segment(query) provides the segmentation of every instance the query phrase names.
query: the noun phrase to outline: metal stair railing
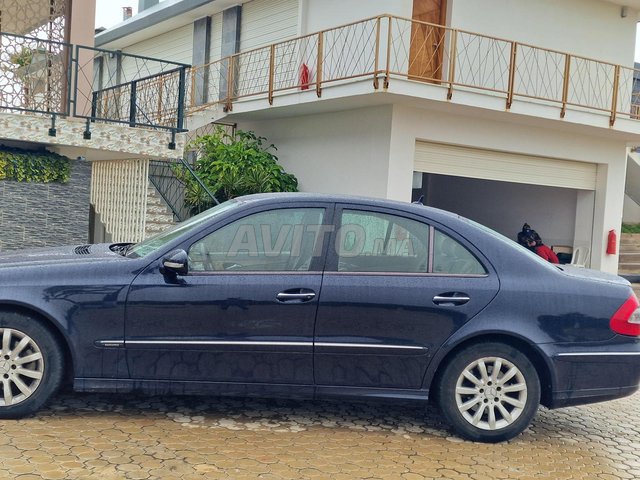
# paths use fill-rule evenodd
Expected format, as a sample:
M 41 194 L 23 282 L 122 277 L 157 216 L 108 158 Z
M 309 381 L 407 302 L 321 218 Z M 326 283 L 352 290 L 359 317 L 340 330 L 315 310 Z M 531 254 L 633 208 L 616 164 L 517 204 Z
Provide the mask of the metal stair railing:
M 220 203 L 213 194 L 204 184 L 191 167 L 184 159 L 179 159 L 175 162 L 171 162 L 155 160 L 149 161 L 149 181 L 153 185 L 172 212 L 176 221 L 181 222 L 200 212 Z M 185 195 L 188 181 L 197 187 L 200 194 L 207 200 L 198 207 L 194 207 L 190 206 L 185 203 Z

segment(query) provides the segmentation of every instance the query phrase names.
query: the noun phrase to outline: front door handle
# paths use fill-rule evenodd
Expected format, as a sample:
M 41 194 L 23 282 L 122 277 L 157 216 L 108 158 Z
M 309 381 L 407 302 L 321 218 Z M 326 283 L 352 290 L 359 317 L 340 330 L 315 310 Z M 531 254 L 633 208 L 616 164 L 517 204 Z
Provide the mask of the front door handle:
M 278 293 L 276 297 L 279 302 L 284 303 L 301 303 L 308 302 L 312 300 L 316 297 L 316 293 L 312 290 L 303 288 L 297 289 L 291 289 Z
M 433 303 L 437 305 L 444 306 L 451 306 L 464 305 L 470 301 L 470 297 L 466 293 L 456 292 L 446 292 L 433 297 Z

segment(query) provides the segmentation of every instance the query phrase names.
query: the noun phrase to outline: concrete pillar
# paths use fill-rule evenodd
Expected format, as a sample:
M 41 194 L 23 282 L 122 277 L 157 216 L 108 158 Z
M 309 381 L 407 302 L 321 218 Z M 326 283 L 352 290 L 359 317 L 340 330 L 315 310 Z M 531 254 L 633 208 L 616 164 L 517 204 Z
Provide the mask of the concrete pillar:
M 84 1 L 72 1 L 68 20 L 71 27 L 68 33 L 68 37 L 67 41 L 73 45 L 94 46 L 95 32 L 95 0 L 88 0 Z M 91 108 L 93 69 L 93 65 L 94 51 L 86 49 L 80 49 L 78 62 L 82 72 L 78 79 L 76 99 L 76 111 L 82 115 L 90 114 Z M 71 97 L 75 98 L 72 92 Z
M 193 39 L 192 66 L 200 66 L 208 64 L 210 60 L 209 56 L 211 41 L 211 17 L 205 17 L 194 21 Z M 195 85 L 195 101 L 196 105 L 201 105 L 207 103 L 208 99 L 208 95 L 209 69 L 198 69 L 194 79 Z
M 591 267 L 600 270 L 612 273 L 617 273 L 618 265 L 618 253 L 611 255 L 606 254 L 608 232 L 614 228 L 618 234 L 618 244 L 619 242 L 624 201 L 624 189 L 626 170 L 626 148 L 622 145 L 617 156 L 618 161 L 607 164 L 598 164 L 597 181 L 594 214 L 593 236 L 592 243 L 593 249 L 591 257 Z
M 236 6 L 223 11 L 222 39 L 221 52 L 221 59 L 238 53 L 240 49 L 241 21 L 242 6 Z M 228 90 L 228 80 L 227 75 L 222 75 L 220 79 L 219 89 L 220 95 L 220 99 L 226 98 Z M 225 61 L 221 68 L 229 68 Z M 233 72 L 235 78 L 235 72 Z

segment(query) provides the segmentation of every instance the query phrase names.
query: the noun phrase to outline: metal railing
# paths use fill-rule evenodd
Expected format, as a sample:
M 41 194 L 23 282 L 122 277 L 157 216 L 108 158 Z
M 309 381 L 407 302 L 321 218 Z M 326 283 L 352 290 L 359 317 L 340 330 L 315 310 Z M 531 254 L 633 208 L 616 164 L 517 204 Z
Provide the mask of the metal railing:
M 640 106 L 640 95 L 633 92 L 634 69 L 572 54 L 452 28 L 388 15 L 381 15 L 231 56 L 190 69 L 188 81 L 188 109 L 192 112 L 217 104 L 223 104 L 226 110 L 232 110 L 234 101 L 254 97 L 267 99 L 271 104 L 277 95 L 290 91 L 313 92 L 320 98 L 324 86 L 371 78 L 375 89 L 386 88 L 393 79 L 417 81 L 439 86 L 447 90 L 447 98 L 451 99 L 456 91 L 479 91 L 504 98 L 506 108 L 510 109 L 515 98 L 526 99 L 559 107 L 562 118 L 570 107 L 609 114 L 611 126 L 620 115 L 636 120 Z
M 183 131 L 186 79 L 189 65 L 83 46 L 76 46 L 66 43 L 0 32 L 3 42 L 0 51 L 0 110 L 52 116 L 72 116 L 85 119 L 89 122 L 107 122 L 169 130 L 175 133 Z
M 172 212 L 176 221 L 180 222 L 219 203 L 215 197 L 202 182 L 188 163 L 184 159 L 179 159 L 175 162 L 153 160 L 149 161 L 149 180 L 153 185 Z M 190 205 L 185 201 L 188 194 L 196 194 L 203 200 L 196 205 Z

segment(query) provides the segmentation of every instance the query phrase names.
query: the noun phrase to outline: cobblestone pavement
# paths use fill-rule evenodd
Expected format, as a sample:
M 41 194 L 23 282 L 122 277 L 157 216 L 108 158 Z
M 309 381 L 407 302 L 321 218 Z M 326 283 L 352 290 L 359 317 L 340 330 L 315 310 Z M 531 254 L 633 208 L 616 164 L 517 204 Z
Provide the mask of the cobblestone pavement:
M 36 479 L 312 479 L 507 479 L 640 479 L 640 394 L 612 402 L 552 411 L 541 409 L 532 426 L 520 436 L 507 443 L 492 445 L 466 442 L 452 436 L 434 408 L 374 404 L 215 399 L 200 397 L 139 397 L 65 393 L 57 397 L 48 408 L 31 418 L 17 421 L 0 421 L 0 478 L 27 480 Z

